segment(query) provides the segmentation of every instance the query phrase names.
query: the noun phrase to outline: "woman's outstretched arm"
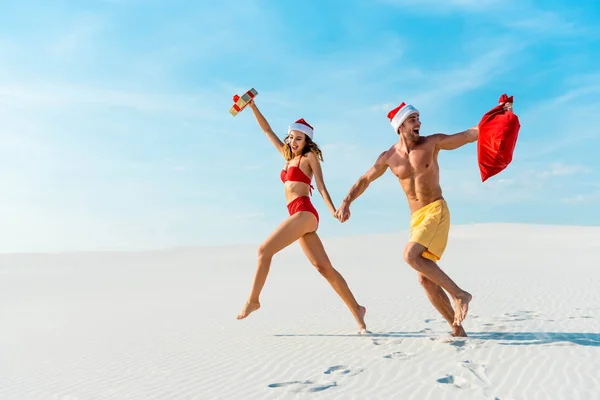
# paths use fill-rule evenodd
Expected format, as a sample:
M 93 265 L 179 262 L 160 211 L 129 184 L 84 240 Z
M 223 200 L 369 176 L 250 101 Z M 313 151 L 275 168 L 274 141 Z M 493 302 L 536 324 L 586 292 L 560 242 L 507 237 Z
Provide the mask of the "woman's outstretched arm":
M 283 155 L 283 147 L 284 143 L 278 138 L 272 130 L 269 124 L 265 118 L 259 110 L 252 99 L 248 104 L 254 115 L 260 127 L 269 139 L 279 152 Z
M 317 156 L 313 153 L 309 152 L 306 157 L 314 173 L 315 181 L 319 192 L 323 198 L 332 215 L 336 216 L 335 215 L 336 209 L 332 201 L 328 191 L 324 182 L 322 170 L 320 162 Z

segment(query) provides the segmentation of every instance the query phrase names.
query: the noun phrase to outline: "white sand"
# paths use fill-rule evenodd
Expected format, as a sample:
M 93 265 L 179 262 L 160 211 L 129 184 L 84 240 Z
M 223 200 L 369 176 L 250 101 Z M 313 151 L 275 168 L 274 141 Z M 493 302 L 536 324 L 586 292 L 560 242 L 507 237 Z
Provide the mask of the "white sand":
M 450 340 L 448 327 L 429 303 L 412 270 L 401 259 L 407 231 L 394 235 L 328 239 L 324 241 L 334 265 L 345 277 L 360 302 L 368 307 L 367 324 L 373 335 L 359 336 L 352 316 L 326 282 L 304 258 L 297 243 L 277 255 L 262 297 L 262 308 L 242 322 L 235 319 L 249 291 L 255 267 L 256 247 L 202 248 L 136 253 L 93 253 L 50 255 L 0 255 L 0 398 L 15 400 L 44 399 L 304 399 L 600 399 L 600 228 L 496 225 L 453 226 L 447 251 L 441 265 L 456 282 L 475 296 L 465 326 L 470 338 Z

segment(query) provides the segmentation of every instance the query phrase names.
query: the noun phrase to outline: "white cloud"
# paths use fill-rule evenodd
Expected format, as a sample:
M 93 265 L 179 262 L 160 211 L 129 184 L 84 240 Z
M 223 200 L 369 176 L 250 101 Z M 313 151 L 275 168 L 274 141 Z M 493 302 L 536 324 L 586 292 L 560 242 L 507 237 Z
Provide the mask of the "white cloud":
M 600 94 L 600 80 L 594 76 L 592 77 L 597 79 L 589 80 L 588 83 L 578 87 L 569 90 L 565 93 L 539 105 L 535 110 L 536 111 L 546 110 L 563 106 L 573 106 L 573 102 L 587 95 L 596 95 Z M 598 83 L 593 84 L 594 81 Z
M 50 107 L 65 107 L 79 105 L 123 107 L 145 112 L 159 112 L 214 119 L 217 109 L 208 99 L 215 96 L 199 92 L 195 95 L 169 94 L 134 92 L 77 86 L 69 84 L 58 84 L 42 86 L 34 86 L 14 84 L 10 85 L 0 85 L 0 100 L 7 105 L 12 105 Z M 224 116 L 226 111 L 220 110 Z
M 267 220 L 263 212 L 250 209 L 246 211 L 236 210 L 223 206 L 213 206 L 146 209 L 142 207 L 124 207 L 123 215 L 115 215 L 113 212 L 67 201 L 63 207 L 52 204 L 31 203 L 17 204 L 0 201 L 0 213 L 3 217 L 3 227 L 0 231 L 0 253 L 83 251 L 108 249 L 129 250 L 160 248 L 183 245 L 217 244 L 226 241 L 241 242 L 248 241 L 247 232 L 255 232 L 266 237 L 274 225 Z
M 462 14 L 468 17 L 475 17 L 481 22 L 491 22 L 517 32 L 524 32 L 530 35 L 556 36 L 588 35 L 597 28 L 584 26 L 577 21 L 569 19 L 567 12 L 550 11 L 536 7 L 532 2 L 521 0 L 379 0 L 380 3 L 398 7 L 412 13 L 424 14 L 430 17 L 434 15 L 445 16 L 452 14 Z M 532 40 L 531 36 L 527 40 Z
M 590 169 L 584 166 L 580 165 L 567 165 L 560 163 L 554 163 L 549 165 L 547 170 L 541 171 L 536 174 L 538 178 L 564 177 L 579 174 L 586 174 L 590 172 Z
M 508 20 L 505 22 L 508 27 L 524 30 L 531 32 L 544 33 L 548 33 L 552 31 L 557 31 L 562 34 L 569 33 L 575 33 L 576 24 L 564 20 L 562 16 L 554 12 L 539 11 L 529 14 L 522 14 L 527 16 L 523 18 L 518 17 L 512 20 Z
M 469 62 L 462 61 L 460 66 L 457 66 L 453 69 L 431 74 L 429 82 L 430 87 L 420 94 L 413 96 L 411 101 L 417 104 L 431 103 L 439 105 L 451 99 L 467 92 L 483 86 L 489 81 L 515 67 L 504 61 L 524 48 L 520 45 L 513 46 L 505 46 L 493 49 L 477 57 Z
M 79 53 L 89 51 L 93 44 L 93 40 L 102 32 L 106 25 L 106 21 L 98 16 L 93 16 L 89 15 L 77 19 L 73 22 L 69 24 L 68 31 L 60 36 L 53 42 L 49 44 L 48 49 L 51 55 L 64 59 L 72 59 Z
M 471 59 L 462 59 L 458 64 L 445 64 L 443 69 L 437 70 L 422 70 L 421 73 L 428 78 L 420 81 L 418 87 L 410 86 L 404 88 L 401 100 L 415 105 L 421 112 L 423 121 L 431 121 L 432 125 L 437 123 L 430 115 L 436 115 L 439 119 L 442 113 L 452 113 L 456 112 L 452 105 L 453 99 L 459 98 L 467 93 L 481 88 L 498 77 L 517 67 L 516 63 L 506 63 L 507 59 L 516 58 L 518 53 L 526 48 L 526 44 L 510 44 L 500 43 L 482 53 L 478 53 Z M 372 104 L 364 108 L 370 112 L 384 115 L 399 104 L 388 102 Z M 489 109 L 496 105 L 496 98 L 491 98 L 489 104 Z M 428 129 L 437 129 L 436 127 L 428 125 Z M 398 98 L 394 92 L 390 97 Z
M 184 172 L 186 169 L 187 168 L 183 165 L 174 165 L 170 167 L 171 170 L 177 172 Z
M 600 92 L 600 75 L 584 73 L 570 76 L 562 82 L 557 82 L 557 87 L 567 86 L 556 95 L 534 103 L 527 109 L 521 111 L 517 110 L 521 123 L 521 128 L 516 150 L 516 159 L 525 162 L 535 162 L 539 160 L 544 160 L 550 155 L 558 153 L 569 155 L 567 150 L 585 151 L 590 146 L 598 146 L 598 140 L 597 127 L 600 123 L 600 118 L 597 112 L 600 107 L 598 96 Z
M 351 158 L 359 155 L 360 150 L 360 146 L 356 144 L 348 143 L 326 143 L 320 146 L 323 153 L 330 152 L 336 152 L 340 156 L 347 158 Z
M 565 197 L 561 199 L 561 202 L 571 204 L 584 204 L 595 203 L 600 201 L 600 192 L 598 193 L 580 194 L 578 195 Z
M 561 192 L 566 184 L 572 183 L 573 177 L 592 172 L 588 167 L 576 164 L 552 163 L 544 167 L 510 166 L 505 170 L 483 183 L 479 180 L 478 171 L 471 166 L 464 169 L 457 169 L 442 171 L 443 187 L 452 196 L 469 201 L 478 200 L 484 201 L 488 204 L 499 204 L 516 203 L 538 198 L 543 193 L 550 193 Z
M 409 9 L 413 11 L 431 13 L 445 13 L 453 11 L 472 12 L 477 12 L 486 11 L 500 4 L 506 3 L 506 1 L 496 0 L 378 0 L 381 3 Z

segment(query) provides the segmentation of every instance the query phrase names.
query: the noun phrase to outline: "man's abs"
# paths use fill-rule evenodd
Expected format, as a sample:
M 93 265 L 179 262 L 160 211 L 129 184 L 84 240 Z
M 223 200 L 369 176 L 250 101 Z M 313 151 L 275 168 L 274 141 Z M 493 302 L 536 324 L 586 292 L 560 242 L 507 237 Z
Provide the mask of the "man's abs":
M 413 213 L 417 210 L 435 201 L 443 198 L 442 191 L 438 181 L 419 182 L 419 178 L 411 178 L 410 177 L 399 181 L 406 195 L 411 213 Z
M 398 179 L 405 193 L 410 207 L 411 213 L 424 206 L 443 197 L 439 181 L 439 166 L 437 162 L 437 153 L 432 143 L 424 142 L 422 145 L 412 150 L 410 154 L 406 154 L 394 147 L 395 152 L 390 153 L 390 157 L 387 162 L 391 170 Z

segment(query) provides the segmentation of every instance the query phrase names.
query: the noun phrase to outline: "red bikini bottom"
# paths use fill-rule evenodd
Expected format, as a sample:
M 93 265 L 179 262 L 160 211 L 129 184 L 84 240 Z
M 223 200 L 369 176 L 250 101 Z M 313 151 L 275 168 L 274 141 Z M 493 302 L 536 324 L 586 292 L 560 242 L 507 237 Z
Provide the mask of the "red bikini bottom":
M 306 211 L 310 212 L 314 214 L 319 223 L 319 216 L 317 211 L 310 200 L 309 196 L 300 196 L 295 199 L 287 204 L 288 211 L 290 216 L 298 212 L 302 211 Z

